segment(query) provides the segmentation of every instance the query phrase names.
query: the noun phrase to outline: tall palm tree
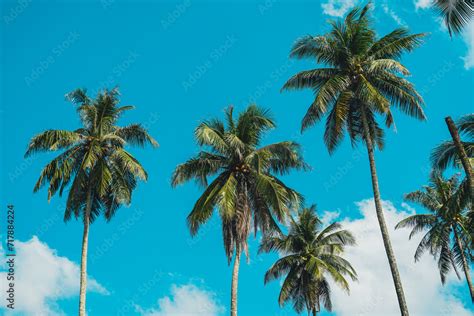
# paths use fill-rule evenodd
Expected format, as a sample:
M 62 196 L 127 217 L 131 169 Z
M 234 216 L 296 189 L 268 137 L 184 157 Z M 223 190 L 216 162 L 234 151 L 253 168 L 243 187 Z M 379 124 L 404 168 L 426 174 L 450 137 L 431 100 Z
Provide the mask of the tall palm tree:
M 73 131 L 65 130 L 48 130 L 37 135 L 31 139 L 25 157 L 39 152 L 50 151 L 62 151 L 59 155 L 45 166 L 34 188 L 35 193 L 48 182 L 48 201 L 58 192 L 61 197 L 64 189 L 69 188 L 64 218 L 66 222 L 74 215 L 76 219 L 81 217 L 84 224 L 81 262 L 79 315 L 84 316 L 86 312 L 87 259 L 89 226 L 100 213 L 104 215 L 107 221 L 111 219 L 119 207 L 124 204 L 131 204 L 132 192 L 136 186 L 138 179 L 147 180 L 147 173 L 138 161 L 124 148 L 128 145 L 145 146 L 147 143 L 157 147 L 157 143 L 140 124 L 132 124 L 121 128 L 115 124 L 124 112 L 133 108 L 133 106 L 119 106 L 119 89 L 107 90 L 98 93 L 96 100 L 88 97 L 85 90 L 79 89 L 66 95 L 66 98 L 77 106 L 77 113 L 83 126 Z
M 265 274 L 265 283 L 284 277 L 278 300 L 281 307 L 287 302 L 291 301 L 296 312 L 300 313 L 306 309 L 308 313 L 315 316 L 320 310 L 322 304 L 327 311 L 332 311 L 332 306 L 329 283 L 326 277 L 330 276 L 334 282 L 349 293 L 349 285 L 346 279 L 347 275 L 353 280 L 357 280 L 357 274 L 349 262 L 342 257 L 346 245 L 355 245 L 355 239 L 349 231 L 341 229 L 341 225 L 336 222 L 324 228 L 316 213 L 315 205 L 300 211 L 296 220 L 291 220 L 287 235 L 280 234 L 268 235 L 262 241 L 259 252 L 266 252 L 277 251 L 282 257 L 275 262 Z
M 252 104 L 240 114 L 236 120 L 233 116 L 233 107 L 228 108 L 225 113 L 226 121 L 214 119 L 202 123 L 195 129 L 195 137 L 198 144 L 204 148 L 194 157 L 177 166 L 172 177 L 172 186 L 194 179 L 206 188 L 195 204 L 187 219 L 191 234 L 195 235 L 200 227 L 209 220 L 214 210 L 217 209 L 222 221 L 224 246 L 229 265 L 235 253 L 231 290 L 231 315 L 237 315 L 237 297 L 238 275 L 241 252 L 247 252 L 247 240 L 252 228 L 256 234 L 258 228 L 263 234 L 279 230 L 277 221 L 284 221 L 291 207 L 299 205 L 303 198 L 292 189 L 286 186 L 277 176 L 289 173 L 292 169 L 303 170 L 308 168 L 300 153 L 300 147 L 296 142 L 286 141 L 259 147 L 263 134 L 276 126 L 268 111 Z M 212 183 L 208 183 L 208 177 L 213 177 Z
M 433 151 L 431 155 L 431 160 L 434 168 L 443 171 L 448 167 L 458 167 L 462 165 L 466 175 L 465 185 L 470 188 L 471 196 L 474 196 L 474 174 L 473 170 L 474 160 L 474 114 L 469 114 L 462 117 L 455 123 L 453 121 L 450 116 L 446 117 L 446 122 L 450 133 L 452 137 L 452 141 L 446 141 L 437 146 Z M 460 135 L 467 137 L 465 141 L 461 140 Z
M 474 3 L 469 0 L 434 0 L 433 3 L 435 7 L 443 19 L 445 24 L 447 27 L 450 35 L 457 34 L 461 33 L 463 30 L 469 23 L 472 20 L 474 11 Z
M 472 300 L 474 303 L 474 288 L 471 280 L 468 260 L 469 256 L 469 246 L 471 239 L 467 226 L 466 209 L 460 205 L 458 196 L 461 189 L 459 183 L 458 175 L 453 176 L 446 181 L 437 170 L 431 173 L 429 185 L 425 186 L 421 189 L 405 195 L 405 200 L 417 203 L 421 205 L 430 212 L 426 214 L 417 214 L 408 217 L 397 224 L 396 228 L 410 227 L 412 230 L 409 237 L 410 239 L 416 234 L 423 231 L 427 231 L 421 240 L 415 253 L 415 261 L 419 260 L 422 254 L 427 250 L 437 259 L 442 283 L 444 284 L 448 273 L 452 269 L 458 274 L 457 267 L 462 268 L 464 272 Z
M 425 34 L 409 34 L 407 29 L 399 28 L 378 39 L 368 16 L 370 4 L 361 9 L 356 8 L 349 12 L 344 21 L 330 21 L 331 32 L 318 36 L 306 36 L 296 41 L 289 57 L 300 58 L 308 58 L 324 65 L 324 67 L 300 72 L 289 79 L 281 90 L 311 88 L 316 96 L 302 121 L 302 131 L 318 122 L 327 114 L 324 142 L 331 154 L 341 142 L 346 128 L 353 145 L 360 141 L 364 143 L 367 149 L 370 166 L 376 212 L 402 315 L 408 315 L 408 310 L 396 262 L 382 208 L 374 154 L 376 147 L 383 149 L 383 131 L 375 117 L 380 114 L 385 120 L 386 127 L 393 126 L 392 106 L 417 119 L 426 119 L 421 106 L 423 101 L 411 83 L 404 78 L 409 72 L 399 61 L 402 54 L 413 50 L 420 45 Z

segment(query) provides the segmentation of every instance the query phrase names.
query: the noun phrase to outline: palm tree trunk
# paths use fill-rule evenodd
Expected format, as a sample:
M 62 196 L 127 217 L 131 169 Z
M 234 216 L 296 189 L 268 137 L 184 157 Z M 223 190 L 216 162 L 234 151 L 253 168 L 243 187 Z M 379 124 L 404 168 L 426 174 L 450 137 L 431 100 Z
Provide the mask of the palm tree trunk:
M 453 227 L 456 243 L 461 253 L 463 267 L 466 279 L 470 292 L 472 302 L 474 303 L 474 288 L 470 275 L 470 269 L 466 259 L 464 253 L 463 247 L 455 227 Z
M 379 224 L 386 253 L 388 259 L 395 288 L 398 300 L 400 311 L 402 316 L 408 316 L 409 314 L 407 305 L 395 257 L 391 243 L 389 234 L 385 220 L 382 207 L 375 161 L 374 150 L 367 120 L 365 113 L 362 113 L 362 117 L 364 132 L 369 159 L 372 183 L 376 213 Z
M 236 252 L 233 269 L 232 275 L 231 296 L 231 316 L 237 316 L 237 298 L 238 282 L 238 278 L 240 263 L 241 252 L 240 245 L 236 245 Z
M 82 245 L 81 265 L 80 276 L 80 289 L 79 312 L 79 316 L 86 316 L 86 301 L 87 279 L 87 260 L 88 244 L 89 224 L 90 224 L 89 220 L 91 208 L 91 188 L 89 188 L 87 194 L 86 208 L 84 215 L 84 225 Z
M 468 182 L 469 186 L 471 190 L 471 196 L 474 196 L 474 174 L 468 157 L 460 139 L 459 133 L 457 128 L 452 119 L 448 115 L 445 119 L 447 125 L 450 133 L 459 155 L 462 164 L 466 174 L 466 178 Z

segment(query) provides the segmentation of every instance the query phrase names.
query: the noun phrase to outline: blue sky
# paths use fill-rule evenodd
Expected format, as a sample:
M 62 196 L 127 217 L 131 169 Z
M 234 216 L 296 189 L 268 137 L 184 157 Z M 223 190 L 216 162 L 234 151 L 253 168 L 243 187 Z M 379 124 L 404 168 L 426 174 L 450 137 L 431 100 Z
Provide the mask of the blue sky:
M 388 274 L 388 269 L 370 210 L 372 194 L 366 153 L 362 147 L 353 149 L 347 141 L 330 157 L 322 141 L 323 123 L 300 135 L 300 121 L 312 99 L 311 92 L 278 92 L 286 79 L 297 71 L 316 66 L 312 62 L 288 60 L 288 51 L 299 36 L 326 32 L 328 19 L 335 18 L 358 1 L 354 0 L 336 1 L 201 1 L 131 2 L 116 0 L 86 1 L 19 1 L 1 1 L 1 40 L 0 114 L 1 126 L 1 198 L 4 203 L 14 203 L 16 210 L 16 238 L 24 259 L 21 268 L 25 274 L 18 290 L 25 308 L 19 314 L 32 314 L 32 307 L 51 314 L 74 314 L 77 307 L 77 286 L 73 279 L 80 259 L 82 225 L 78 221 L 62 222 L 62 206 L 65 200 L 55 197 L 48 205 L 46 192 L 31 193 L 41 168 L 54 156 L 46 153 L 24 161 L 23 156 L 30 137 L 46 129 L 73 129 L 80 126 L 73 107 L 63 96 L 77 87 L 87 88 L 92 95 L 100 88 L 120 86 L 122 103 L 137 106 L 120 123 L 143 122 L 161 145 L 158 149 L 135 149 L 131 150 L 149 172 L 149 181 L 138 186 L 131 207 L 120 209 L 110 224 L 100 219 L 91 227 L 88 273 L 94 280 L 87 300 L 89 315 L 142 314 L 173 315 L 191 306 L 203 306 L 208 315 L 226 314 L 229 308 L 230 272 L 223 250 L 219 220 L 214 217 L 195 240 L 191 239 L 184 220 L 202 190 L 191 183 L 174 189 L 170 188 L 170 177 L 175 166 L 197 152 L 192 133 L 199 122 L 212 116 L 222 116 L 224 108 L 232 104 L 240 111 L 251 101 L 272 110 L 279 127 L 265 137 L 265 142 L 293 139 L 303 144 L 305 158 L 314 167 L 312 172 L 293 173 L 284 180 L 307 197 L 308 203 L 317 203 L 319 211 L 329 219 L 339 218 L 356 230 L 366 224 L 360 238 L 376 237 L 360 242 L 373 250 L 366 253 L 352 250 L 362 275 L 388 277 L 374 281 L 361 280 L 350 297 L 334 290 L 335 315 L 350 315 L 351 309 L 366 315 L 394 312 L 395 295 Z M 472 24 L 462 36 L 451 39 L 424 0 L 376 1 L 373 14 L 377 32 L 382 35 L 400 25 L 408 26 L 412 32 L 431 32 L 425 44 L 402 60 L 412 73 L 411 79 L 425 99 L 428 122 L 419 122 L 396 113 L 397 132 L 387 130 L 386 149 L 376 155 L 382 196 L 389 211 L 388 224 L 420 208 L 403 204 L 402 195 L 424 185 L 428 173 L 430 149 L 449 136 L 444 121 L 444 116 L 458 117 L 473 110 L 474 56 Z M 395 234 L 394 246 L 402 264 L 401 273 L 409 288 L 408 303 L 419 316 L 447 312 L 468 315 L 474 313 L 463 283 L 451 280 L 445 288 L 441 287 L 435 265 L 428 259 L 415 266 L 412 259 L 414 242 L 407 243 L 407 231 Z M 241 315 L 293 315 L 291 308 L 281 309 L 277 305 L 278 281 L 264 287 L 263 274 L 277 257 L 273 255 L 256 256 L 258 241 L 252 239 L 249 264 L 242 264 L 239 286 L 239 311 Z

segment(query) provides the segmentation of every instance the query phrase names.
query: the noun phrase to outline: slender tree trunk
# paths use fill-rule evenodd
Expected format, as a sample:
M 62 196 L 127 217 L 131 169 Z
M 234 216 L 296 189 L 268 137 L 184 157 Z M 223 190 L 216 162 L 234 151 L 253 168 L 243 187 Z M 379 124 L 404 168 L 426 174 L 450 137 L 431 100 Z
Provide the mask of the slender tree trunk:
M 400 276 L 397 266 L 396 260 L 391 243 L 389 234 L 385 220 L 381 202 L 381 198 L 379 188 L 374 154 L 374 150 L 367 120 L 364 112 L 362 117 L 364 132 L 369 159 L 372 183 L 376 213 L 379 224 L 386 253 L 389 263 L 394 284 L 398 300 L 400 311 L 402 316 L 408 316 L 409 314 Z
M 468 157 L 460 139 L 459 133 L 457 128 L 452 119 L 448 115 L 445 120 L 454 143 L 458 152 L 461 162 L 465 171 L 466 176 L 471 192 L 471 196 L 474 196 L 474 174 Z
M 461 253 L 463 268 L 470 293 L 472 302 L 474 303 L 474 287 L 471 278 L 469 265 L 465 257 L 463 247 L 455 227 L 453 227 L 455 238 L 456 243 Z
M 237 298 L 238 282 L 238 278 L 240 263 L 241 252 L 240 245 L 236 245 L 236 254 L 235 256 L 233 270 L 232 275 L 231 296 L 231 316 L 237 316 Z
M 317 316 L 317 310 L 315 309 L 313 309 L 313 316 Z
M 86 301 L 87 279 L 87 263 L 88 241 L 89 228 L 90 220 L 89 222 L 91 207 L 91 188 L 89 188 L 87 194 L 86 208 L 84 215 L 84 225 L 82 245 L 81 265 L 80 276 L 80 288 L 79 311 L 79 316 L 86 316 Z

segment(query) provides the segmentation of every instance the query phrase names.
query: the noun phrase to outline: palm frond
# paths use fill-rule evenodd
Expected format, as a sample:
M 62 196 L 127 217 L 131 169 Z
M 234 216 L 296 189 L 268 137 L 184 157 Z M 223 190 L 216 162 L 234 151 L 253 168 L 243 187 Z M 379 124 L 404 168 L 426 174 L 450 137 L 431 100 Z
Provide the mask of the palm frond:
M 226 157 L 220 155 L 202 151 L 195 157 L 182 164 L 178 165 L 173 173 L 171 183 L 173 187 L 188 181 L 192 179 L 196 179 L 198 183 L 204 186 L 207 186 L 207 178 L 216 174 L 219 170 L 223 170 L 226 166 Z
M 132 124 L 125 127 L 118 128 L 115 132 L 114 130 L 114 135 L 115 135 L 121 138 L 126 142 L 132 145 L 143 147 L 148 144 L 152 145 L 154 147 L 158 147 L 158 144 L 156 140 L 148 134 L 147 130 L 140 124 Z
M 68 148 L 75 145 L 83 140 L 83 136 L 77 132 L 73 132 L 64 130 L 48 130 L 41 133 L 32 138 L 28 146 L 28 148 L 25 154 L 25 157 L 28 157 L 35 153 L 47 151 L 55 151 Z
M 468 1 L 458 0 L 434 0 L 434 4 L 437 9 L 439 13 L 443 18 L 445 25 L 446 25 L 451 36 L 454 34 L 460 34 L 463 30 L 473 18 L 473 8 L 472 4 Z

